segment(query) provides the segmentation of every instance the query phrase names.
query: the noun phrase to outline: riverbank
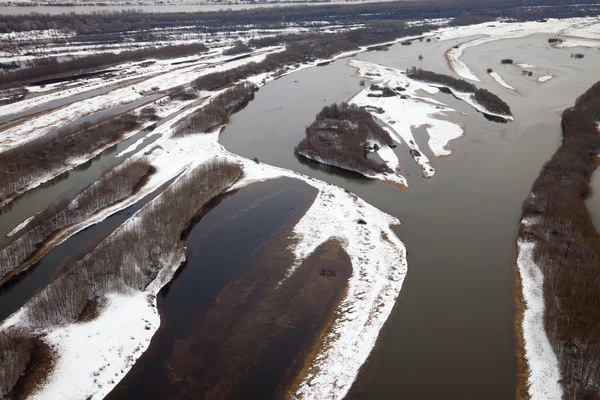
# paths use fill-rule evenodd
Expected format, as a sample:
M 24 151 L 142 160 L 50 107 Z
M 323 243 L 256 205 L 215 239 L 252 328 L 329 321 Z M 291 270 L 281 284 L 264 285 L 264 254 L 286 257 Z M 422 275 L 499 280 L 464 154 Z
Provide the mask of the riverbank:
M 522 291 L 527 307 L 523 314 L 522 332 L 529 375 L 528 380 L 529 394 L 532 399 L 555 399 L 597 395 L 600 391 L 598 384 L 600 376 L 600 348 L 598 318 L 598 308 L 592 305 L 600 289 L 597 270 L 600 257 L 600 236 L 585 205 L 585 200 L 589 194 L 591 175 L 599 164 L 596 156 L 600 151 L 600 142 L 597 126 L 600 82 L 594 85 L 578 98 L 574 106 L 565 110 L 562 115 L 562 144 L 544 167 L 533 185 L 531 194 L 523 204 L 523 211 L 517 244 L 519 255 L 517 262 L 522 284 Z

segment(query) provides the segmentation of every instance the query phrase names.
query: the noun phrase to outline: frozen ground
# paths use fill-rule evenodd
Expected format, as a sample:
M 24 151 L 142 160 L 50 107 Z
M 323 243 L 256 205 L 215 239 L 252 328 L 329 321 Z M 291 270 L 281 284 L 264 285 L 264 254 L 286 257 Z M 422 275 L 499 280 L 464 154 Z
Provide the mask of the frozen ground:
M 529 369 L 528 390 L 531 400 L 561 400 L 563 396 L 562 388 L 559 382 L 561 378 L 557 359 L 546 334 L 544 323 L 544 309 L 543 284 L 544 278 L 541 271 L 534 261 L 533 254 L 535 244 L 519 239 L 517 243 L 518 251 L 517 266 L 521 277 L 523 294 L 526 305 L 522 327 L 525 344 L 525 355 Z M 528 223 L 524 219 L 523 223 Z

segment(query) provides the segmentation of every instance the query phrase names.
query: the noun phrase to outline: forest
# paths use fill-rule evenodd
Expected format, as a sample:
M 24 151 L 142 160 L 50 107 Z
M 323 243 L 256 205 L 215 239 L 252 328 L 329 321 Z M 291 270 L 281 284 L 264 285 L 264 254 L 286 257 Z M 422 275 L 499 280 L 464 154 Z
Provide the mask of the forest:
M 93 41 L 95 37 L 103 36 L 104 40 L 114 34 L 138 34 L 142 30 L 154 35 L 153 29 L 170 29 L 185 26 L 187 31 L 211 33 L 211 32 L 283 27 L 292 25 L 309 26 L 315 21 L 324 21 L 337 24 L 355 24 L 370 21 L 397 20 L 408 20 L 459 17 L 456 24 L 468 24 L 472 21 L 479 22 L 491 19 L 506 18 L 518 21 L 535 20 L 554 17 L 559 18 L 578 17 L 598 14 L 600 7 L 594 0 L 584 0 L 574 3 L 569 0 L 514 0 L 477 2 L 470 0 L 446 0 L 435 2 L 425 2 L 414 0 L 407 1 L 348 4 L 324 4 L 317 7 L 307 6 L 244 9 L 232 12 L 226 11 L 187 13 L 144 13 L 139 11 L 101 12 L 90 14 L 75 14 L 49 15 L 45 14 L 7 15 L 0 15 L 0 33 L 53 29 L 66 29 L 74 31 L 78 35 L 87 35 L 86 41 Z M 115 41 L 120 39 L 115 35 Z
M 17 235 L 12 237 L 14 241 L 0 251 L 0 285 L 8 277 L 26 268 L 21 268 L 26 261 L 28 265 L 36 261 L 48 251 L 50 250 L 50 246 L 44 246 L 49 240 L 57 236 L 59 232 L 71 226 L 84 221 L 101 210 L 120 201 L 139 191 L 144 184 L 155 171 L 154 167 L 144 160 L 138 160 L 125 163 L 105 172 L 96 183 L 81 191 L 71 203 L 59 202 L 37 214 L 27 226 Z
M 502 100 L 496 95 L 485 89 L 481 89 L 470 83 L 462 79 L 455 78 L 451 76 L 446 75 L 424 70 L 413 66 L 406 71 L 407 76 L 416 80 L 443 85 L 461 92 L 471 93 L 477 103 L 485 107 L 488 111 L 504 115 L 512 115 L 509 105 Z
M 590 183 L 591 176 L 598 165 L 597 155 L 600 151 L 600 135 L 598 135 L 597 122 L 600 118 L 600 81 L 578 98 L 574 106 L 565 110 L 562 115 L 562 145 L 544 166 L 532 188 L 532 195 L 524 202 L 522 217 L 532 222 L 520 227 L 520 239 L 535 242 L 534 253 L 535 262 L 544 274 L 545 328 L 552 346 L 558 358 L 566 399 L 600 399 L 600 281 L 600 236 L 585 205 L 585 199 L 591 194 Z
M 0 196 L 0 202 L 19 193 L 34 181 L 50 172 L 70 167 L 70 160 L 87 156 L 97 149 L 119 140 L 128 132 L 138 128 L 145 118 L 152 117 L 152 114 L 137 115 L 131 111 L 97 123 L 86 122 L 63 128 L 57 132 L 48 134 L 7 151 L 0 153 Z
M 207 133 L 228 122 L 231 115 L 245 107 L 254 97 L 258 87 L 250 82 L 242 82 L 226 90 L 219 94 L 214 98 L 210 100 L 209 104 L 199 109 L 186 119 L 177 124 L 174 130 L 176 136 L 180 136 L 186 134 L 202 132 Z
M 314 122 L 306 128 L 306 136 L 295 148 L 295 154 L 317 161 L 367 175 L 392 172 L 385 163 L 378 162 L 367 157 L 370 142 L 380 146 L 393 146 L 393 141 L 388 133 L 375 122 L 369 112 L 363 108 L 344 103 L 324 107 L 318 114 Z
M 123 225 L 88 253 L 82 255 L 80 259 L 72 259 L 59 276 L 26 304 L 25 315 L 27 330 L 13 329 L 0 331 L 0 396 L 11 398 L 19 397 L 11 390 L 18 386 L 18 382 L 40 372 L 28 367 L 32 358 L 36 356 L 32 342 L 38 338 L 32 331 L 75 322 L 84 317 L 84 310 L 109 293 L 129 293 L 133 290 L 143 290 L 169 262 L 169 255 L 185 251 L 181 236 L 191 221 L 210 200 L 225 190 L 243 176 L 243 170 L 236 164 L 216 161 L 201 165 L 186 173 L 173 183 L 158 197 L 140 211 L 137 225 Z

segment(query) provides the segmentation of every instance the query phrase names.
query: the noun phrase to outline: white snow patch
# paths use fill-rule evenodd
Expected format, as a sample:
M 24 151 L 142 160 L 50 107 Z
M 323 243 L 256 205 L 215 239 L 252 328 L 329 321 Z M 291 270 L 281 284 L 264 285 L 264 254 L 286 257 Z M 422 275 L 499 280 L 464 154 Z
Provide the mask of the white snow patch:
M 6 235 L 7 237 L 11 237 L 12 236 L 27 226 L 31 221 L 37 214 L 34 215 L 28 218 L 17 226 Z
M 543 286 L 544 277 L 540 269 L 535 263 L 533 257 L 534 243 L 519 239 L 517 243 L 518 247 L 518 253 L 517 264 L 522 282 L 522 287 L 526 305 L 524 313 L 523 330 L 525 345 L 525 354 L 529 367 L 529 394 L 532 400 L 561 400 L 563 396 L 563 391 L 559 382 L 561 377 L 557 358 L 551 346 L 545 331 L 544 318 L 544 309 Z
M 546 82 L 548 81 L 554 77 L 553 75 L 544 75 L 546 76 L 542 76 L 538 78 L 538 81 L 544 83 L 542 82 Z
M 504 81 L 504 79 L 495 71 L 488 74 L 498 83 L 502 86 L 510 90 L 516 91 L 516 89 Z
M 430 165 L 429 160 L 422 152 L 416 143 L 412 132 L 413 128 L 424 126 L 429 135 L 429 146 L 436 157 L 448 155 L 452 152 L 445 148 L 450 141 L 463 135 L 463 130 L 458 124 L 438 118 L 444 117 L 455 110 L 436 100 L 420 96 L 417 92 L 436 93 L 439 89 L 432 85 L 410 79 L 402 71 L 363 61 L 351 60 L 348 64 L 358 69 L 360 75 L 379 82 L 383 82 L 389 88 L 403 87 L 405 90 L 399 93 L 408 98 L 403 99 L 399 96 L 387 97 L 367 97 L 371 92 L 368 87 L 351 99 L 351 103 L 365 107 L 370 110 L 373 116 L 386 124 L 386 129 L 397 143 L 404 143 L 412 150 L 419 153 L 413 157 L 421 168 L 423 176 L 430 177 L 435 173 L 435 169 Z M 374 109 L 384 110 L 382 113 Z

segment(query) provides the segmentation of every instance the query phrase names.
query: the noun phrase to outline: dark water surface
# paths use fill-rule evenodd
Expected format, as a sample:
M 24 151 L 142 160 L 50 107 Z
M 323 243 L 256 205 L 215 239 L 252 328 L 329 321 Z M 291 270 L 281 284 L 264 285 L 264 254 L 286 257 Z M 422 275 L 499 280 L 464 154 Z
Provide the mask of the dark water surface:
M 214 337 L 214 330 L 222 331 L 226 338 L 227 325 L 234 323 L 233 311 L 228 311 L 229 318 L 219 319 L 224 328 L 214 328 L 206 335 L 204 326 L 209 324 L 224 302 L 242 302 L 238 306 L 250 312 L 257 303 L 253 296 L 244 300 L 249 287 L 241 287 L 224 297 L 223 292 L 231 289 L 231 282 L 241 275 L 256 273 L 247 271 L 254 262 L 257 254 L 269 239 L 286 233 L 312 203 L 317 191 L 303 182 L 292 179 L 279 179 L 250 185 L 220 199 L 195 225 L 187 238 L 187 262 L 180 269 L 173 280 L 158 294 L 158 306 L 161 316 L 161 325 L 150 346 L 126 377 L 107 398 L 111 399 L 158 398 L 163 399 L 206 398 L 211 391 L 225 390 L 217 387 L 229 384 L 220 382 L 224 377 L 211 376 L 220 362 L 227 361 L 228 346 L 239 346 L 236 336 L 247 334 L 241 330 L 236 331 L 224 344 L 219 344 L 220 336 Z M 228 398 L 251 399 L 272 398 L 288 365 L 294 359 L 298 344 L 302 344 L 303 329 L 293 331 L 296 337 L 286 341 L 274 351 L 275 357 L 266 369 L 260 368 L 263 378 L 251 385 L 245 385 L 243 380 L 229 392 Z M 257 345 L 246 338 L 248 342 L 245 351 L 243 346 L 231 356 L 230 363 L 234 365 L 236 356 L 243 357 Z M 257 285 L 266 277 L 261 274 L 248 280 L 248 286 Z M 182 352 L 177 349 L 191 341 L 189 351 Z M 279 275 L 286 271 L 287 265 L 278 265 Z M 232 379 L 238 376 L 221 366 L 221 370 L 231 374 Z M 252 365 L 246 365 L 245 369 L 252 374 Z

